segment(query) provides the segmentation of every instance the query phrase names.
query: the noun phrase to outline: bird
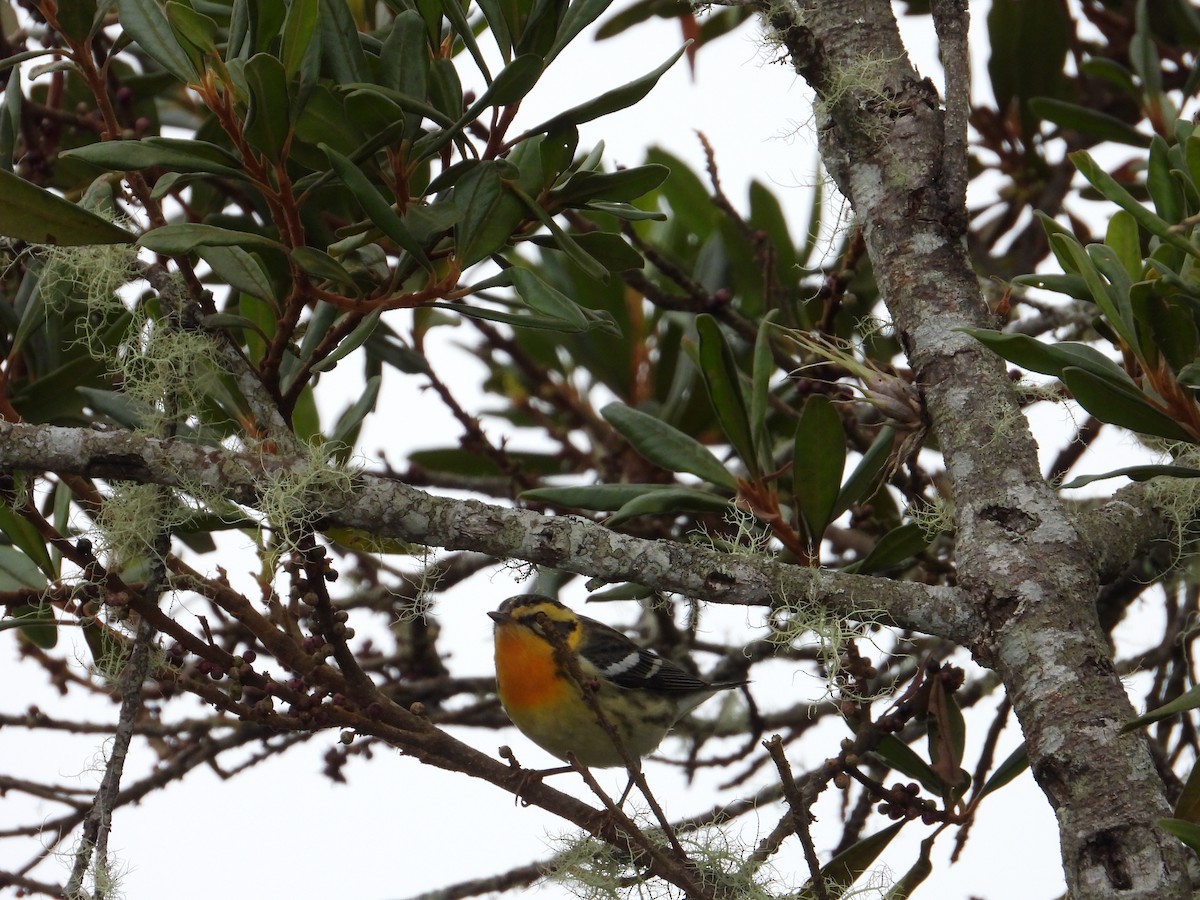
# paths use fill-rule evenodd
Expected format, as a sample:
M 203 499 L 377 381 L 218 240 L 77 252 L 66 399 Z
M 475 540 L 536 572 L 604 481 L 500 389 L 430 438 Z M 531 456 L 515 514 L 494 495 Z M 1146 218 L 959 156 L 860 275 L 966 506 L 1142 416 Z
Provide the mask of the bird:
M 591 768 L 626 766 L 628 761 L 640 768 L 640 759 L 654 751 L 672 727 L 687 713 L 717 693 L 746 684 L 741 681 L 707 682 L 602 622 L 577 614 L 559 601 L 536 593 L 510 597 L 488 615 L 493 619 L 498 694 L 503 708 L 520 732 L 555 757 Z M 591 704 L 585 699 L 584 688 L 593 696 Z

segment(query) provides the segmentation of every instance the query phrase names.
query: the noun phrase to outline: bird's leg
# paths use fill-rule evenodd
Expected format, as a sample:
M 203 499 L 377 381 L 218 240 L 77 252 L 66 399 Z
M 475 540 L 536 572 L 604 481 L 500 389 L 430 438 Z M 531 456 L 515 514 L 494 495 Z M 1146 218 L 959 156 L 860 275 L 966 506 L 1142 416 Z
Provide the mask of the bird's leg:
M 511 749 L 506 744 L 499 748 L 499 756 L 509 763 L 509 767 L 520 771 L 520 779 L 514 792 L 514 801 L 527 806 L 530 803 L 521 796 L 530 782 L 541 782 L 545 777 L 575 771 L 571 765 L 541 769 L 528 769 L 521 766 Z

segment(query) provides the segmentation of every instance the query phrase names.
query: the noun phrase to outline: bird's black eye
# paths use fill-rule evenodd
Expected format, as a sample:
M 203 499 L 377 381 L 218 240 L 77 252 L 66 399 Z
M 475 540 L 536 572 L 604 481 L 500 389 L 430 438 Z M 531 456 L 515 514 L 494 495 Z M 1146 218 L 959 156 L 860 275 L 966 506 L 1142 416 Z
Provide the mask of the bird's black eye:
M 525 619 L 526 624 L 537 633 L 549 640 L 551 633 L 556 633 L 559 638 L 564 640 L 575 630 L 577 622 L 569 621 L 560 621 L 552 619 L 544 613 L 539 612 Z

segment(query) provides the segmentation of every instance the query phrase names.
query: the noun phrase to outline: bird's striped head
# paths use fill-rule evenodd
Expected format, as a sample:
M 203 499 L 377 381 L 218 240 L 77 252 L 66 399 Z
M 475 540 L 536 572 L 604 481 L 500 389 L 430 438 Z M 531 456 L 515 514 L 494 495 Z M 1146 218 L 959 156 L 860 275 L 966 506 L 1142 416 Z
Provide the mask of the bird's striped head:
M 505 627 L 514 626 L 527 628 L 544 639 L 549 639 L 545 631 L 547 624 L 555 629 L 561 638 L 570 643 L 580 624 L 578 617 L 568 607 L 549 597 L 533 593 L 514 596 L 505 600 L 497 610 L 487 613 L 495 621 L 497 630 Z

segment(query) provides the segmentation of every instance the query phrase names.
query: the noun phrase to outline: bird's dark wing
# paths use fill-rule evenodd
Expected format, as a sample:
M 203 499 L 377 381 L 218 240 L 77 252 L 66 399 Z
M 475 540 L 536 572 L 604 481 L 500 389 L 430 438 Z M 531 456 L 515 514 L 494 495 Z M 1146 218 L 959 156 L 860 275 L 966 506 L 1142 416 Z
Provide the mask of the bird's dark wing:
M 648 690 L 666 694 L 686 694 L 711 691 L 713 686 L 653 651 L 640 647 L 625 635 L 599 622 L 584 632 L 589 635 L 579 652 L 606 678 L 623 688 Z

